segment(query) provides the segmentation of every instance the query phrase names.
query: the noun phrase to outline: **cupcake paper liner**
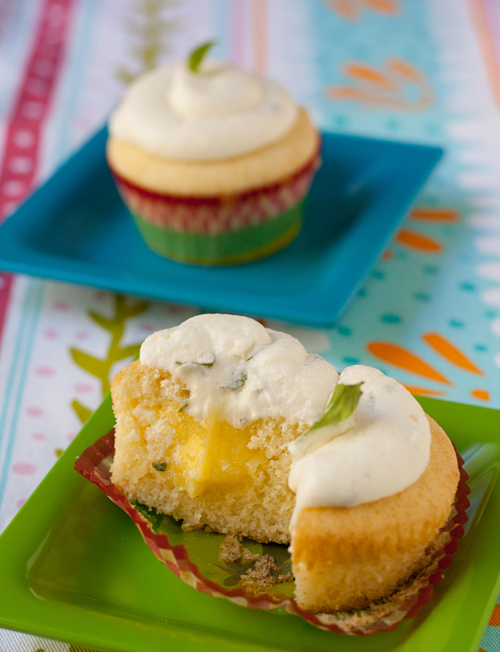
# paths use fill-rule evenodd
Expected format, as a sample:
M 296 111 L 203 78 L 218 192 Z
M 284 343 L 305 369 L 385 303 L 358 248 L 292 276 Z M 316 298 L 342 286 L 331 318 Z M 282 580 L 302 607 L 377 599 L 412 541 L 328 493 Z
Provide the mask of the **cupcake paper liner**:
M 140 187 L 111 170 L 118 189 L 137 226 L 147 245 L 159 254 L 181 261 L 202 264 L 231 264 L 255 259 L 271 254 L 287 245 L 299 232 L 302 219 L 303 203 L 320 162 L 319 155 L 315 154 L 302 169 L 278 183 L 242 193 L 211 197 L 185 197 L 153 192 Z
M 286 573 L 290 570 L 290 556 L 285 546 L 244 541 L 243 546 L 251 553 L 271 556 L 275 562 L 284 583 L 277 583 L 260 594 L 241 585 L 241 575 L 252 569 L 252 561 L 221 562 L 219 552 L 224 535 L 199 530 L 183 531 L 181 523 L 168 516 L 159 514 L 142 505 L 132 504 L 111 481 L 110 469 L 114 455 L 114 431 L 112 430 L 88 448 L 76 461 L 75 469 L 94 484 L 131 517 L 146 543 L 160 561 L 164 563 L 183 581 L 199 591 L 213 596 L 226 598 L 238 605 L 254 609 L 269 610 L 297 615 L 318 628 L 337 633 L 364 636 L 393 631 L 403 620 L 414 617 L 432 598 L 434 586 L 443 579 L 443 571 L 451 564 L 451 556 L 458 548 L 458 541 L 464 534 L 463 524 L 468 520 L 466 511 L 470 504 L 468 498 L 467 474 L 463 468 L 463 460 L 457 452 L 460 477 L 453 508 L 449 518 L 436 539 L 433 551 L 429 551 L 426 564 L 419 573 L 389 597 L 372 604 L 367 609 L 333 614 L 316 614 L 300 609 L 293 598 L 294 581 L 287 581 Z

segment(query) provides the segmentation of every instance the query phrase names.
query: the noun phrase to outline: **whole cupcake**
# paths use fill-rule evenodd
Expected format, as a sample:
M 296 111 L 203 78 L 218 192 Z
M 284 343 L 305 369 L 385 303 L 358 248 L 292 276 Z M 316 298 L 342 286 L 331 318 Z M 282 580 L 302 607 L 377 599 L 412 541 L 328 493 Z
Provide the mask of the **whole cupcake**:
M 300 230 L 304 202 L 319 162 L 320 139 L 306 112 L 297 106 L 284 88 L 276 82 L 233 65 L 204 59 L 211 43 L 195 50 L 186 62 L 149 72 L 131 85 L 122 101 L 110 118 L 107 159 L 121 195 L 147 245 L 157 253 L 179 261 L 207 265 L 243 263 L 269 255 L 284 247 L 294 239 Z

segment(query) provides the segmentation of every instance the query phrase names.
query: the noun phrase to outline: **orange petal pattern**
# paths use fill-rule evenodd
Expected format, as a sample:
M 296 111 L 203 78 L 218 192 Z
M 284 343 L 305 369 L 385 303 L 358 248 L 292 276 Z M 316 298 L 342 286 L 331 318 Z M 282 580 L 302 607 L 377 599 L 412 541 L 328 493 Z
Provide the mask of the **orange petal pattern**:
M 340 100 L 348 100 L 393 108 L 394 110 L 411 111 L 425 111 L 433 99 L 433 93 L 425 74 L 404 60 L 390 57 L 381 67 L 377 68 L 361 62 L 355 61 L 347 62 L 344 66 L 344 73 L 353 81 L 353 86 L 336 85 L 327 87 L 326 93 L 329 98 Z M 419 97 L 408 97 L 407 88 L 409 84 L 411 87 L 418 86 L 420 90 Z
M 442 252 L 442 246 L 440 242 L 428 236 L 407 229 L 403 229 L 397 234 L 396 239 L 397 243 L 418 251 L 424 253 L 436 254 Z
M 489 401 L 490 397 L 490 395 L 488 391 L 483 389 L 473 389 L 470 393 L 471 396 L 480 400 L 487 401 Z
M 393 251 L 389 249 L 387 250 L 385 250 L 382 255 L 382 260 L 384 261 L 388 261 L 392 259 L 394 255 Z
M 446 392 L 419 387 L 403 384 L 406 389 L 413 395 L 430 396 L 445 396 Z
M 359 15 L 358 3 L 352 2 L 352 0 L 333 0 L 330 4 L 331 9 L 336 12 L 344 18 L 351 20 L 358 20 Z
M 431 207 L 416 207 L 411 211 L 410 216 L 411 219 L 417 221 L 455 222 L 458 220 L 458 213 L 452 209 L 437 208 Z
M 448 340 L 438 333 L 434 332 L 430 332 L 422 335 L 422 338 L 428 345 L 449 362 L 469 372 L 484 376 L 484 373 L 464 354 L 453 344 Z
M 416 83 L 420 83 L 424 82 L 425 78 L 424 74 L 418 69 L 401 59 L 397 58 L 390 58 L 388 62 L 389 67 L 397 73 L 403 76 L 409 80 Z
M 332 86 L 327 89 L 327 96 L 332 99 L 349 100 L 370 103 L 385 103 L 387 102 L 386 98 L 378 96 L 365 90 L 357 88 L 345 86 Z
M 366 6 L 370 8 L 375 12 L 387 14 L 392 15 L 397 15 L 399 12 L 399 4 L 397 0 L 365 0 Z
M 374 12 L 389 15 L 397 15 L 400 9 L 398 0 L 331 0 L 329 4 L 330 8 L 344 18 L 351 20 L 358 20 L 361 16 L 363 9 L 370 9 Z
M 399 368 L 416 374 L 423 377 L 449 385 L 453 385 L 448 379 L 426 362 L 410 351 L 398 345 L 387 342 L 374 341 L 367 344 L 367 349 L 372 355 Z
M 391 78 L 372 67 L 367 65 L 352 62 L 345 65 L 345 74 L 348 76 L 366 83 L 375 84 L 389 91 L 394 91 L 398 89 L 397 86 Z
M 500 604 L 496 604 L 490 617 L 489 624 L 491 626 L 500 626 Z

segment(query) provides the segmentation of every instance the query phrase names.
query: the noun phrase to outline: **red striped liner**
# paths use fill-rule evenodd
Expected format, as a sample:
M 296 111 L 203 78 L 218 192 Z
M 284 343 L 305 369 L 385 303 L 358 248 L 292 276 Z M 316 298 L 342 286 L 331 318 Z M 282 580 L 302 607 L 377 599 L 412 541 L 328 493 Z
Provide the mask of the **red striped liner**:
M 364 610 L 364 624 L 360 626 L 358 617 L 341 618 L 335 614 L 316 614 L 302 610 L 292 598 L 281 599 L 276 596 L 263 593 L 256 596 L 248 593 L 243 588 L 229 589 L 205 577 L 196 564 L 190 561 L 188 545 L 172 545 L 166 535 L 154 533 L 149 521 L 135 509 L 128 500 L 111 481 L 110 467 L 114 456 L 114 429 L 92 444 L 76 461 L 75 469 L 103 492 L 132 519 L 148 546 L 159 559 L 183 581 L 199 591 L 220 598 L 225 598 L 238 605 L 254 609 L 271 610 L 282 607 L 289 613 L 297 615 L 322 630 L 343 634 L 362 636 L 370 636 L 377 633 L 394 631 L 403 620 L 414 617 L 433 597 L 433 587 L 443 579 L 443 571 L 451 564 L 451 557 L 458 549 L 458 541 L 464 534 L 463 524 L 469 519 L 466 511 L 471 504 L 467 497 L 470 492 L 467 482 L 468 476 L 463 467 L 463 459 L 457 454 L 460 478 L 451 515 L 441 531 L 444 540 L 442 547 L 434 552 L 429 564 L 419 574 L 407 588 L 393 594 L 393 599 L 388 605 L 384 605 L 385 611 L 373 613 Z
M 41 5 L 39 19 L 36 27 L 32 47 L 18 89 L 7 126 L 3 156 L 0 168 L 0 223 L 5 219 L 19 201 L 29 193 L 36 178 L 39 159 L 41 137 L 63 61 L 68 40 L 70 21 L 75 0 L 45 0 Z M 11 275 L 0 272 L 0 342 L 2 336 L 13 280 Z
M 220 233 L 263 222 L 289 209 L 303 199 L 310 188 L 314 175 L 320 164 L 319 154 L 315 153 L 313 157 L 298 171 L 281 182 L 246 192 L 233 195 L 209 197 L 187 197 L 156 193 L 140 187 L 111 170 L 120 194 L 129 210 L 155 225 L 184 232 L 197 233 Z

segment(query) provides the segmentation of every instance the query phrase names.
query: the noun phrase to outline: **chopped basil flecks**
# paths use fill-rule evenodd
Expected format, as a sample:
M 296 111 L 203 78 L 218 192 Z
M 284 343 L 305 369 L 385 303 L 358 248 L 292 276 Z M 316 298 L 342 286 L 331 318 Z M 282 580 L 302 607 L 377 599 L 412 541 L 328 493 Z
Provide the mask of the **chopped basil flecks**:
M 212 367 L 216 359 L 215 355 L 212 353 L 206 353 L 200 360 L 181 362 L 183 361 L 176 361 L 176 366 L 193 365 L 203 366 L 208 368 Z
M 166 462 L 153 462 L 152 465 L 157 471 L 163 472 L 166 470 L 167 466 Z
M 187 403 L 185 404 L 177 410 L 179 411 L 177 412 L 184 412 L 184 411 L 188 404 Z
M 197 48 L 192 51 L 189 55 L 188 60 L 188 67 L 191 71 L 195 73 L 199 73 L 200 66 L 204 58 L 209 50 L 215 45 L 216 41 L 210 41 L 203 44 Z
M 232 390 L 236 390 L 242 387 L 245 383 L 247 379 L 247 375 L 246 373 L 242 373 L 239 377 L 236 378 L 233 382 L 228 384 L 222 385 L 223 388 Z

